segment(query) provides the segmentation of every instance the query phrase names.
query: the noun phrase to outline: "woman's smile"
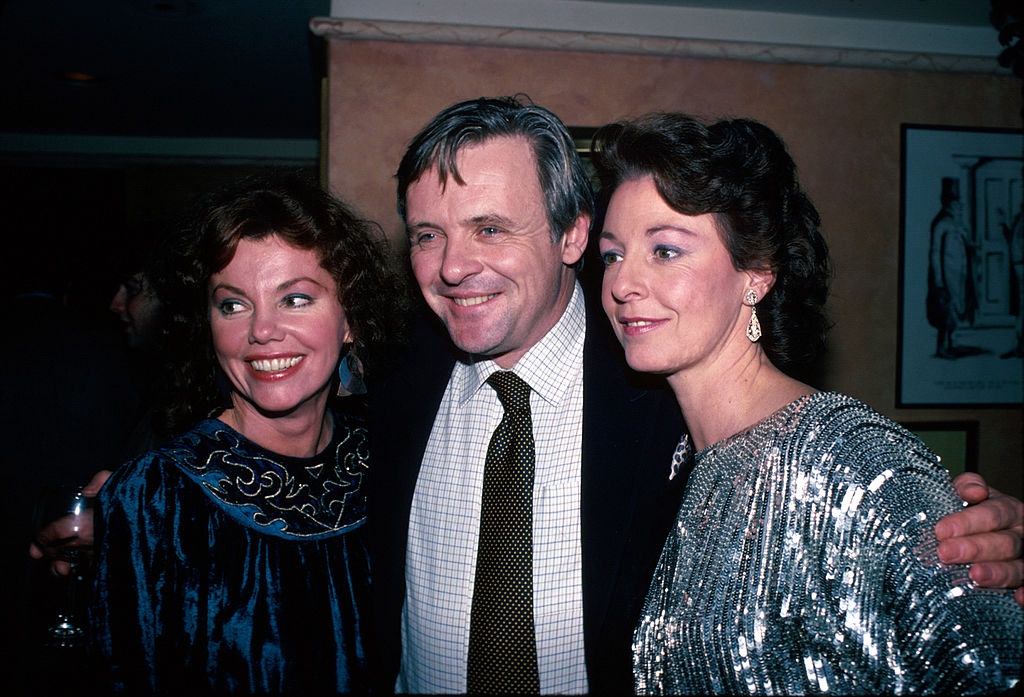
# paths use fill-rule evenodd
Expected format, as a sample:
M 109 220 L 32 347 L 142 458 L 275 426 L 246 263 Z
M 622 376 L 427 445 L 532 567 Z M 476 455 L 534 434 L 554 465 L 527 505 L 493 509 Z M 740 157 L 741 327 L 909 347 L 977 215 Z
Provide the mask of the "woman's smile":
M 247 359 L 249 364 L 257 379 L 272 380 L 277 380 L 285 378 L 294 373 L 303 359 L 301 355 L 296 356 L 256 358 Z

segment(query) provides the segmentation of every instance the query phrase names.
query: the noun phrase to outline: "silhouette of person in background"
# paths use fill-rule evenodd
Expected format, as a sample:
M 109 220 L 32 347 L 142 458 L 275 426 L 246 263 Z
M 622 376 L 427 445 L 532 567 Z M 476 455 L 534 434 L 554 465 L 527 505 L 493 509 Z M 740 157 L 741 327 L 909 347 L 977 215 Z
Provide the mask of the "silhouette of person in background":
M 9 676 L 4 686 L 8 694 L 27 691 L 28 670 L 40 660 L 38 649 L 45 620 L 42 614 L 49 605 L 46 565 L 31 563 L 24 554 L 34 526 L 34 505 L 45 485 L 84 483 L 95 470 L 112 467 L 123 455 L 125 443 L 136 419 L 140 400 L 128 370 L 128 352 L 110 326 L 96 322 L 97 315 L 76 296 L 78 289 L 72 282 L 71 255 L 61 248 L 54 249 L 44 224 L 37 227 L 34 235 L 24 235 L 20 242 L 31 247 L 23 262 L 11 265 L 10 287 L 6 295 L 9 358 L 0 368 L 0 380 L 5 393 L 0 403 L 0 428 L 4 445 L 0 459 L 6 482 L 0 497 L 0 557 L 5 573 L 0 574 L 0 588 L 5 599 L 0 612 L 0 625 L 18 631 L 19 640 L 2 653 L 0 674 Z
M 928 322 L 938 330 L 935 357 L 954 359 L 960 355 L 954 343 L 954 331 L 971 313 L 969 309 L 971 281 L 970 253 L 971 245 L 968 234 L 962 223 L 962 205 L 959 194 L 959 181 L 954 178 L 944 177 L 941 186 L 941 209 L 932 221 L 929 248 L 928 291 L 926 301 Z
M 110 309 L 121 320 L 129 347 L 137 349 L 154 350 L 158 343 L 161 302 L 146 272 L 145 267 L 141 265 L 123 277 L 111 301 Z
M 117 317 L 123 330 L 129 358 L 126 368 L 139 395 L 139 406 L 136 419 L 119 457 L 104 469 L 110 469 L 155 447 L 165 435 L 155 422 L 154 409 L 161 387 L 163 371 L 160 366 L 165 348 L 166 332 L 164 311 L 166 290 L 161 287 L 167 282 L 165 268 L 171 263 L 175 238 L 171 224 L 145 223 L 133 227 L 124 245 L 122 260 L 119 271 L 119 284 L 108 307 Z

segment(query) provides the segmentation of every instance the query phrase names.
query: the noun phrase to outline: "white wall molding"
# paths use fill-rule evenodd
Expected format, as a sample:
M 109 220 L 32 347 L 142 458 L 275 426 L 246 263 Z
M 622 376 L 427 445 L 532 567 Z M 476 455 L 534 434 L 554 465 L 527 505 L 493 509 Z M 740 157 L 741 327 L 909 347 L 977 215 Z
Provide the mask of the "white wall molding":
M 378 40 L 678 56 L 891 69 L 1010 75 L 995 60 L 1000 50 L 995 29 L 918 23 L 672 6 L 606 3 L 583 0 L 435 0 L 413 3 L 396 0 L 332 0 L 332 17 L 311 20 L 313 33 L 336 40 Z

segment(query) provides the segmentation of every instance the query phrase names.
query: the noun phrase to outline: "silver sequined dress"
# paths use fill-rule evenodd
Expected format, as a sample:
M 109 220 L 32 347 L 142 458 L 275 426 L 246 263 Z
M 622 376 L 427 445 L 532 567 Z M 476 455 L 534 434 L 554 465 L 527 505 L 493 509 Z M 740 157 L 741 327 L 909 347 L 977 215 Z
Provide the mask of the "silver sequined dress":
M 1024 616 L 1008 592 L 974 588 L 964 567 L 938 564 L 932 527 L 938 519 L 962 506 L 937 458 L 917 438 L 857 400 L 833 393 L 819 393 L 799 399 L 749 429 L 698 453 L 675 526 L 663 550 L 633 642 L 635 683 L 638 694 L 783 694 L 976 693 L 1009 689 L 1019 676 Z

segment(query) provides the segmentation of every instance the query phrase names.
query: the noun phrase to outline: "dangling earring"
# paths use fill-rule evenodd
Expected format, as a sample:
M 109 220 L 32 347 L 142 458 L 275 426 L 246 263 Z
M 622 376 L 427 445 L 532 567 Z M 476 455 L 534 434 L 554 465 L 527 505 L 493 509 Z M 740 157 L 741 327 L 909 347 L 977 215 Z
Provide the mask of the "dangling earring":
M 340 359 L 337 371 L 339 381 L 336 393 L 337 397 L 345 397 L 353 395 L 365 394 L 367 392 L 363 377 L 364 373 L 363 366 L 356 353 L 354 345 L 350 345 L 344 356 Z
M 757 342 L 760 338 L 762 333 L 756 310 L 756 304 L 758 300 L 756 292 L 752 289 L 746 289 L 744 296 L 744 301 L 751 309 L 751 316 L 746 331 L 746 337 L 753 343 Z

